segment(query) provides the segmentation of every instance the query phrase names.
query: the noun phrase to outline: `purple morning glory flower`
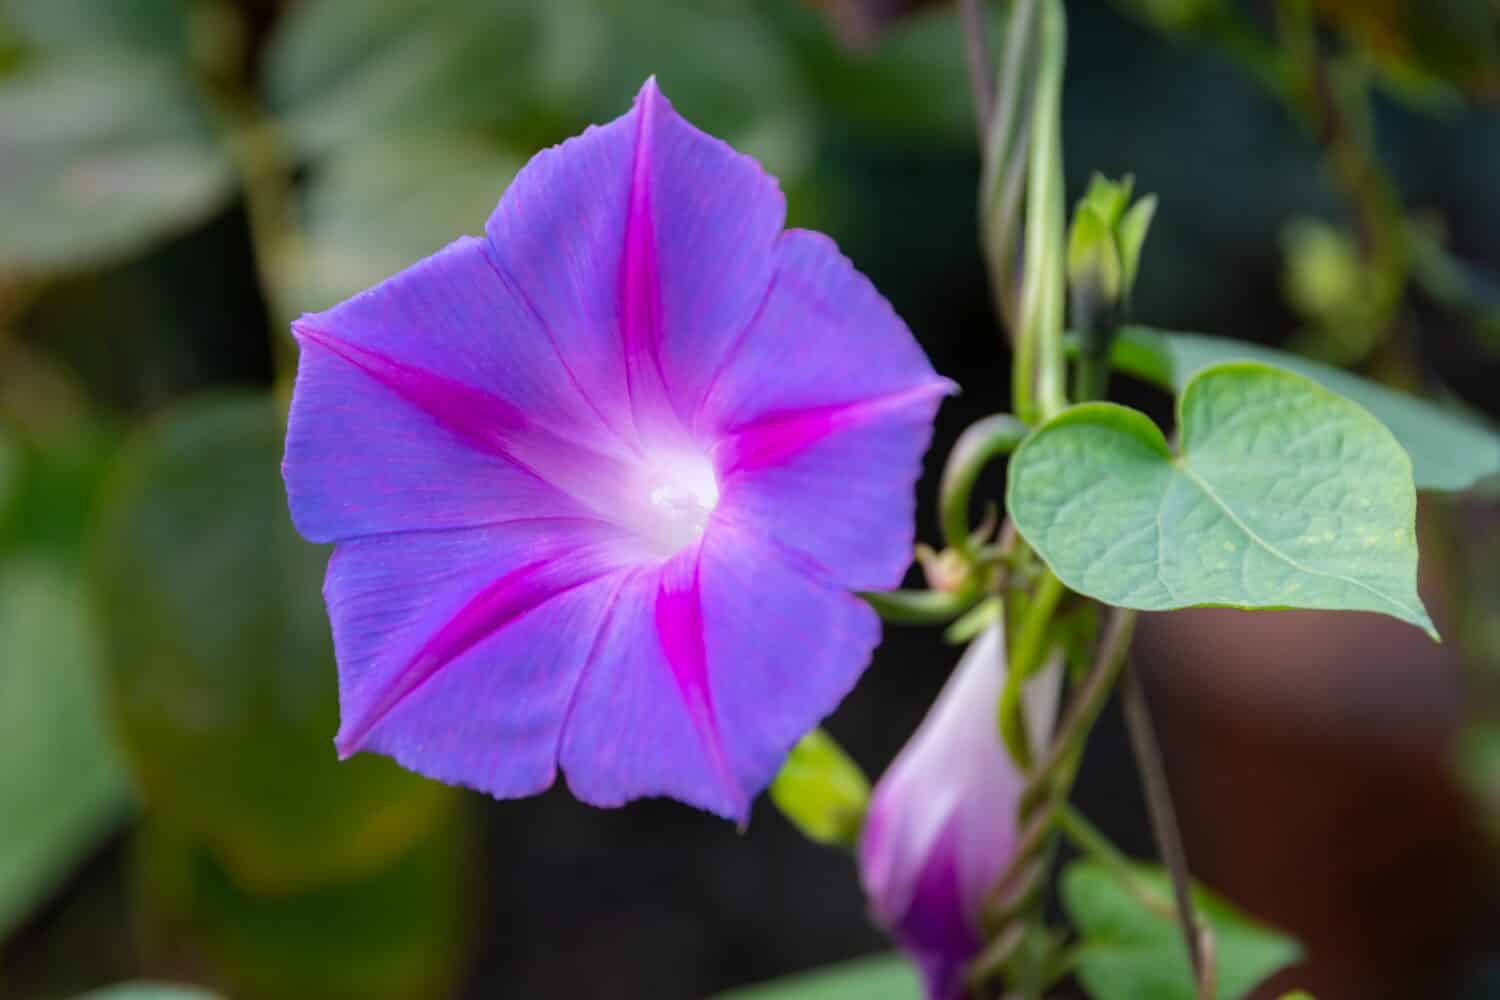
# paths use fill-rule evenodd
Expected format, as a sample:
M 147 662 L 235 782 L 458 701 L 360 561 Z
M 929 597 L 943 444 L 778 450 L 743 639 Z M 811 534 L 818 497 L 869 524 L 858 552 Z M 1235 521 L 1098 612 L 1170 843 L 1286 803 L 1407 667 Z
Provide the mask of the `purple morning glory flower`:
M 293 324 L 302 349 L 283 468 L 294 521 L 309 540 L 338 543 L 324 585 L 339 665 L 342 721 L 335 743 L 340 755 L 376 750 L 423 774 L 509 798 L 541 792 L 562 771 L 577 797 L 603 807 L 660 794 L 742 821 L 793 743 L 835 707 L 860 674 L 880 636 L 877 617 L 849 591 L 894 587 L 911 557 L 914 484 L 936 406 L 952 385 L 935 374 L 899 317 L 825 236 L 784 228 L 784 197 L 756 163 L 687 123 L 648 80 L 629 114 L 537 155 L 510 186 L 479 238 L 465 238 L 346 303 Z
M 984 899 L 1011 861 L 1018 842 L 1017 813 L 1024 780 L 1000 740 L 996 711 L 1005 682 L 1003 633 L 999 624 L 991 626 L 969 647 L 925 719 L 875 787 L 858 849 L 860 871 L 874 918 L 919 965 L 931 1000 L 958 1000 L 965 995 L 964 970 L 983 945 L 981 918 Z M 1038 741 L 1045 743 L 1056 708 L 1061 663 L 1049 663 L 1027 687 L 1025 697 Z

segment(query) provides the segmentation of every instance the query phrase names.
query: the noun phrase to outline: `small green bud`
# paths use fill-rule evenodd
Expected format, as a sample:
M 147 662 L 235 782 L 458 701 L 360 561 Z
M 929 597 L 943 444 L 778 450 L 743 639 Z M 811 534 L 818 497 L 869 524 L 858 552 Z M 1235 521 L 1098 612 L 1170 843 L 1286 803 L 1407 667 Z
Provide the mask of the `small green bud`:
M 810 839 L 823 843 L 853 847 L 863 823 L 870 795 L 869 782 L 858 766 L 824 730 L 815 728 L 804 736 L 794 747 L 770 787 L 771 799 L 791 823 Z
M 1069 283 L 1076 296 L 1084 291 L 1092 299 L 1106 305 L 1119 303 L 1123 286 L 1123 264 L 1110 222 L 1094 207 L 1084 200 L 1076 210 L 1069 238 L 1068 267 Z
M 1117 183 L 1095 174 L 1084 197 L 1078 202 L 1069 236 L 1068 269 L 1075 313 L 1074 324 L 1083 330 L 1096 325 L 1095 317 L 1113 325 L 1131 292 L 1138 269 L 1141 250 L 1157 204 L 1154 196 L 1146 196 L 1132 205 L 1133 177 L 1127 176 Z
M 1132 204 L 1133 178 L 1128 175 L 1117 183 L 1095 173 L 1086 192 L 1076 206 L 1069 236 L 1067 265 L 1073 328 L 1081 335 L 1078 398 L 1091 399 L 1102 395 L 1107 384 L 1107 368 L 1102 364 L 1115 331 L 1124 323 L 1138 270 L 1141 252 L 1156 206 L 1156 197 L 1148 195 Z
M 1126 211 L 1116 227 L 1117 244 L 1121 259 L 1125 292 L 1127 297 L 1134 284 L 1138 271 L 1140 255 L 1157 206 L 1156 195 L 1148 195 L 1143 197 Z

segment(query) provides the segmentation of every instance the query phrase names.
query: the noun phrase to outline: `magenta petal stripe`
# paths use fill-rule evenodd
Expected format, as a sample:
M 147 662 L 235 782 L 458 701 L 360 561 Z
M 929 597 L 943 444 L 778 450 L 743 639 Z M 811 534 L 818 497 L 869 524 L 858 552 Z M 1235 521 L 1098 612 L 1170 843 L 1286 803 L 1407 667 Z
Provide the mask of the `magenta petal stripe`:
M 671 411 L 660 358 L 661 308 L 656 245 L 651 207 L 652 202 L 650 160 L 659 101 L 650 93 L 637 105 L 637 126 L 625 234 L 624 258 L 620 286 L 620 321 L 627 393 L 638 429 L 667 426 L 677 418 Z
M 482 590 L 441 627 L 401 671 L 395 675 L 379 697 L 363 714 L 347 721 L 334 742 L 341 758 L 356 753 L 364 739 L 395 707 L 418 690 L 434 674 L 480 642 L 546 601 L 604 575 L 603 570 L 538 560 L 514 570 Z
M 474 447 L 509 461 L 517 468 L 605 515 L 618 513 L 620 509 L 609 490 L 601 488 L 601 477 L 607 482 L 622 483 L 632 478 L 622 456 L 606 454 L 565 438 L 533 423 L 516 407 L 490 393 L 411 366 L 299 323 L 293 329 L 301 342 L 329 352 L 359 370 Z
M 528 420 L 518 408 L 489 393 L 475 389 L 449 378 L 424 371 L 371 350 L 343 341 L 303 322 L 293 324 L 293 332 L 300 340 L 328 351 L 354 366 L 451 430 L 467 438 L 472 444 L 508 458 L 514 458 L 504 444 L 506 437 L 527 428 Z
M 379 751 L 426 775 L 510 798 L 548 788 L 560 768 L 579 799 L 607 807 L 645 796 L 668 796 L 743 823 L 793 743 L 834 709 L 859 677 L 879 637 L 878 619 L 850 590 L 894 586 L 912 556 L 914 487 L 936 407 L 952 385 L 935 374 L 900 318 L 826 237 L 784 229 L 785 203 L 776 183 L 752 160 L 689 124 L 649 80 L 626 115 L 536 155 L 507 189 L 478 239 L 465 237 L 348 302 L 294 324 L 301 349 L 283 469 L 293 521 L 308 539 L 336 543 L 325 587 L 341 683 L 338 752 Z
M 701 739 L 701 750 L 708 756 L 713 770 L 724 784 L 726 795 L 738 804 L 738 811 L 745 809 L 748 798 L 735 779 L 727 762 L 713 702 L 705 642 L 700 587 L 700 551 L 696 549 L 685 558 L 671 560 L 662 569 L 654 606 L 656 632 L 681 697 Z
M 715 453 L 717 467 L 726 480 L 738 473 L 781 465 L 817 442 L 836 432 L 863 425 L 887 415 L 898 413 L 912 404 L 923 404 L 937 399 L 948 391 L 946 386 L 936 382 L 871 398 L 763 417 L 727 431 Z
M 743 820 L 748 811 L 749 791 L 734 773 L 729 776 L 706 742 L 703 721 L 677 673 L 688 663 L 682 661 L 674 668 L 656 615 L 666 573 L 679 579 L 690 576 L 698 547 L 672 558 L 676 566 L 645 569 L 632 576 L 616 594 L 613 610 L 595 646 L 571 702 L 557 755 L 571 791 L 583 801 L 600 806 L 615 806 L 645 796 L 669 796 L 731 819 Z M 691 634 L 672 636 L 676 656 L 692 644 Z M 667 624 L 670 630 L 690 630 L 687 614 Z M 668 617 L 685 609 L 669 608 Z

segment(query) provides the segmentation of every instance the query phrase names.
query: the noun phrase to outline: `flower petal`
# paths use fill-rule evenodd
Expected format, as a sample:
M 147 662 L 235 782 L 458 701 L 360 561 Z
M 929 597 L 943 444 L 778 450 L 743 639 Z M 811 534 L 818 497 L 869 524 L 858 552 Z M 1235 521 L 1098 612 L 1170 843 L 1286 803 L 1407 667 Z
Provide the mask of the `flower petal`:
M 696 415 L 695 424 L 700 430 L 720 431 L 779 415 L 924 390 L 940 395 L 954 390 L 952 383 L 936 375 L 910 331 L 887 302 L 825 235 L 803 230 L 787 230 L 777 243 L 773 281 L 758 314 L 726 355 Z
M 477 240 L 465 239 L 329 312 L 303 317 L 294 327 L 303 348 L 290 416 L 284 469 L 291 509 L 299 530 L 312 541 L 330 541 L 378 532 L 472 526 L 524 515 L 576 513 L 581 507 L 562 494 L 571 484 L 599 481 L 599 465 L 618 461 L 607 453 L 621 447 L 587 409 L 545 336 L 502 286 Z M 566 427 L 568 439 L 547 428 Z
M 623 589 L 609 625 L 583 678 L 563 738 L 561 763 L 576 796 L 596 805 L 616 805 L 644 795 L 667 795 L 745 823 L 751 798 L 769 783 L 794 742 L 833 710 L 861 674 L 879 637 L 879 620 L 865 604 L 785 553 L 756 543 L 726 523 L 714 521 L 699 542 L 656 571 L 643 571 Z
M 1007 680 L 1003 624 L 997 620 L 971 644 L 919 727 L 875 787 L 858 849 L 860 872 L 874 918 L 920 963 L 928 980 L 928 995 L 937 999 L 962 996 L 960 971 L 980 948 L 984 900 L 1014 856 L 1019 837 L 1017 812 L 1025 780 L 1003 746 L 995 722 L 995 707 Z M 1063 661 L 1059 653 L 1026 685 L 1023 696 L 1039 730 L 1049 736 Z
M 817 562 L 833 577 L 852 589 L 883 589 L 896 586 L 910 561 L 915 506 L 913 489 L 930 436 L 932 416 L 951 383 L 935 374 L 903 323 L 827 238 L 792 230 L 781 240 L 775 283 L 758 317 L 716 379 L 695 420 L 699 430 L 720 439 L 714 457 L 722 485 L 721 513 L 749 532 L 776 539 Z
M 718 514 L 748 533 L 773 539 L 817 563 L 828 575 L 852 590 L 877 590 L 897 586 L 912 557 L 915 506 L 914 485 L 921 472 L 920 460 L 930 440 L 932 417 L 940 401 L 936 392 L 918 391 L 877 400 L 791 414 L 739 428 L 722 442 L 714 455 L 722 486 Z
M 342 724 L 336 743 L 342 756 L 366 749 L 388 754 L 415 771 L 503 796 L 533 794 L 553 781 L 559 736 L 569 699 L 620 581 L 620 569 L 636 556 L 614 528 L 591 520 L 542 518 L 480 528 L 374 536 L 341 543 L 331 561 L 325 588 L 339 662 Z
M 901 946 L 912 953 L 922 971 L 929 1000 L 961 1000 L 965 996 L 964 977 L 966 966 L 982 945 L 978 931 L 965 917 L 963 875 L 960 870 L 965 856 L 956 843 L 959 835 L 958 825 L 954 821 L 942 831 L 933 845 L 917 878 L 912 903 L 897 934 Z
M 688 124 L 649 79 L 627 115 L 536 156 L 515 179 L 486 227 L 498 268 L 527 292 L 537 314 L 566 349 L 585 392 L 607 413 L 622 413 L 645 434 L 660 433 L 659 421 L 686 414 L 757 309 L 770 282 L 773 247 L 784 221 L 785 204 L 775 181 L 752 160 Z

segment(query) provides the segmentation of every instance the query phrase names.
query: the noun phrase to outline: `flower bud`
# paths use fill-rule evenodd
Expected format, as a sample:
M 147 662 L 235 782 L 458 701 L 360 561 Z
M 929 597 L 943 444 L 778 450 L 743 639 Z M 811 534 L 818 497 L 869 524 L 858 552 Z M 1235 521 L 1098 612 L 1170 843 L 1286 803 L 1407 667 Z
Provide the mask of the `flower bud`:
M 1087 336 L 1094 330 L 1112 330 L 1119 323 L 1136 277 L 1141 249 L 1155 210 L 1156 198 L 1149 195 L 1132 204 L 1133 178 L 1128 176 L 1116 183 L 1096 174 L 1076 207 L 1069 235 L 1068 270 L 1074 325 Z
M 875 787 L 859 846 L 861 878 L 870 901 L 872 916 L 920 966 L 930 1000 L 954 1000 L 964 995 L 964 968 L 983 945 L 981 918 L 985 896 L 1011 861 L 1018 837 L 1017 811 L 1024 780 L 1000 741 L 996 711 L 1006 678 L 1002 625 L 997 620 L 969 647 L 925 719 Z M 1033 732 L 1043 741 L 1049 737 L 1060 681 L 1060 662 L 1049 663 L 1025 691 Z

